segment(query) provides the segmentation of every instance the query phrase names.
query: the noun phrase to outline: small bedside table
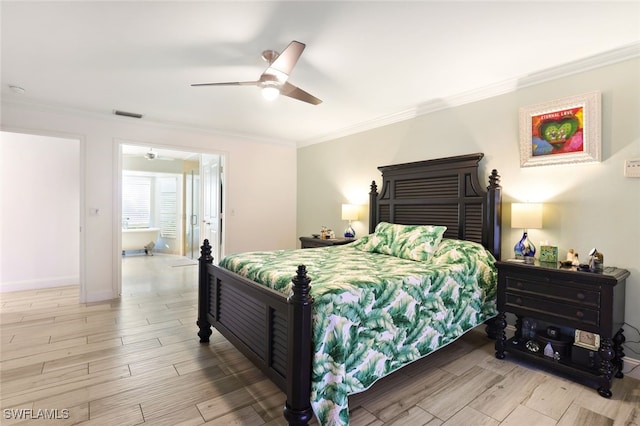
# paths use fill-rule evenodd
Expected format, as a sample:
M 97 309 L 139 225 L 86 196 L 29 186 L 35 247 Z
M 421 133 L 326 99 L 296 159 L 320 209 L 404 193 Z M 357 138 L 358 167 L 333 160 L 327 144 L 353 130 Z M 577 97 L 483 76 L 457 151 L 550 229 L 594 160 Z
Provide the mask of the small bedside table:
M 331 246 L 347 244 L 356 240 L 352 238 L 345 238 L 325 239 L 310 237 L 303 237 L 305 236 L 299 238 L 301 242 L 301 249 L 311 248 Z
M 624 354 L 622 346 L 625 340 L 622 327 L 624 320 L 625 296 L 625 280 L 630 275 L 627 270 L 606 266 L 603 273 L 597 273 L 577 271 L 575 267 L 560 267 L 555 264 L 529 264 L 499 261 L 495 263 L 498 270 L 497 306 L 499 313 L 496 323 L 498 331 L 495 346 L 497 358 L 503 359 L 506 352 L 529 361 L 535 362 L 583 381 L 597 383 L 599 395 L 607 398 L 611 397 L 611 384 L 613 377 L 622 378 L 622 358 Z M 543 330 L 537 328 L 523 336 L 523 321 L 524 317 L 549 324 L 557 336 L 553 339 Z M 505 312 L 516 314 L 515 336 L 507 341 L 504 330 L 507 324 Z M 544 355 L 543 350 L 547 343 L 556 344 L 562 354 L 558 359 Z M 579 346 L 574 345 L 575 329 L 583 336 L 589 336 L 594 342 L 585 349 L 584 342 Z

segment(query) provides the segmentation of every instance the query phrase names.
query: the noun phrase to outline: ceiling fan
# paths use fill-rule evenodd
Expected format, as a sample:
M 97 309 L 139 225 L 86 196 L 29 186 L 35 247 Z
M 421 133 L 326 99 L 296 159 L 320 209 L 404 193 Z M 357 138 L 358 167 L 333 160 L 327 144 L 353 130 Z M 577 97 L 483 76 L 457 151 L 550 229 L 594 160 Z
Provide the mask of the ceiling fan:
M 156 152 L 151 148 L 144 154 L 144 158 L 151 161 L 156 160 L 173 161 L 174 159 L 175 158 L 166 157 L 162 157 Z
M 135 158 L 135 157 L 139 158 L 141 157 L 146 159 L 150 161 L 159 160 L 168 161 L 172 161 L 175 159 L 170 157 L 160 156 L 158 152 L 153 150 L 152 148 L 148 148 L 150 149 L 142 154 L 133 152 L 127 153 L 123 153 L 123 157 Z
M 257 81 L 230 82 L 214 83 L 203 83 L 191 84 L 191 86 L 257 86 L 261 88 L 263 96 L 269 100 L 274 100 L 279 94 L 295 99 L 315 105 L 319 105 L 322 101 L 314 96 L 292 84 L 287 81 L 293 69 L 306 46 L 304 44 L 294 40 L 285 49 L 281 54 L 273 50 L 266 50 L 262 52 L 262 57 L 269 65 Z

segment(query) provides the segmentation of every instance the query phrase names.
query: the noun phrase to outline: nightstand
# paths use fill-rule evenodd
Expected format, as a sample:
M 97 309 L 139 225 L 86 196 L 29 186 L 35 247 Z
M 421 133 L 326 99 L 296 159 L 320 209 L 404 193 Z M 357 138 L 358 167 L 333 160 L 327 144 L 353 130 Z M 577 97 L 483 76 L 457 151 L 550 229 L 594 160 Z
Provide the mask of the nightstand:
M 305 236 L 299 238 L 301 242 L 301 249 L 311 248 L 331 246 L 347 244 L 356 240 L 352 238 L 343 238 L 325 239 L 310 237 L 303 237 Z
M 595 384 L 600 395 L 607 398 L 611 397 L 611 384 L 613 376 L 621 379 L 624 352 L 621 347 L 625 340 L 622 327 L 624 320 L 625 296 L 625 281 L 629 274 L 627 270 L 607 266 L 602 273 L 577 271 L 575 267 L 560 267 L 555 264 L 539 264 L 531 265 L 500 260 L 496 264 L 498 271 L 498 283 L 497 304 L 499 315 L 495 323 L 498 330 L 495 346 L 497 359 L 505 359 L 505 352 L 522 359 L 538 363 L 549 369 L 558 371 L 587 384 Z M 514 338 L 507 340 L 504 330 L 507 325 L 505 312 L 516 315 Z M 553 348 L 553 353 L 544 355 L 545 347 Z M 547 328 L 535 328 L 531 324 L 546 324 Z

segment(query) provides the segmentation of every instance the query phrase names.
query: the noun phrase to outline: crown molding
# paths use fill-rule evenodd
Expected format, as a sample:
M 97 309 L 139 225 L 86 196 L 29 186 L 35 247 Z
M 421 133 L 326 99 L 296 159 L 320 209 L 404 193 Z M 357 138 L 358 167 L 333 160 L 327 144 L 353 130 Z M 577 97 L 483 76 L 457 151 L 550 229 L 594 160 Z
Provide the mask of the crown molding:
M 615 49 L 555 67 L 517 78 L 508 80 L 495 84 L 465 92 L 442 99 L 432 100 L 401 112 L 391 114 L 341 129 L 315 138 L 299 141 L 297 145 L 298 148 L 337 139 L 399 122 L 438 111 L 482 100 L 501 95 L 556 79 L 599 68 L 616 63 L 640 57 L 640 41 Z
M 114 115 L 111 110 L 107 113 L 103 111 L 91 111 L 64 106 L 24 100 L 12 99 L 7 99 L 6 97 L 2 99 L 2 105 L 53 113 L 66 113 L 107 122 L 113 122 L 124 123 L 128 125 L 149 126 L 181 131 L 198 133 L 215 136 L 220 138 L 240 140 L 244 142 L 249 142 L 263 144 L 268 144 L 295 148 L 297 145 L 295 141 L 277 140 L 266 138 L 262 138 L 255 135 L 220 131 L 205 127 L 168 121 L 154 120 L 146 118 L 141 119 Z

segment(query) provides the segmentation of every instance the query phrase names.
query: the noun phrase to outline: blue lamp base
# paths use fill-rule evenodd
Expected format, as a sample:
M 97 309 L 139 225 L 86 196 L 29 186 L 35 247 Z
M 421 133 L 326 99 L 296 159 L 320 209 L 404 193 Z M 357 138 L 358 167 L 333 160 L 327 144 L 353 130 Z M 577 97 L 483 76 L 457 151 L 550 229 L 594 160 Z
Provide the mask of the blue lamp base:
M 525 263 L 533 263 L 536 250 L 534 245 L 528 238 L 528 234 L 525 230 L 521 239 L 515 244 L 514 249 L 516 259 L 524 259 Z
M 355 231 L 349 223 L 349 226 L 345 229 L 344 233 L 344 237 L 347 238 L 355 238 Z

